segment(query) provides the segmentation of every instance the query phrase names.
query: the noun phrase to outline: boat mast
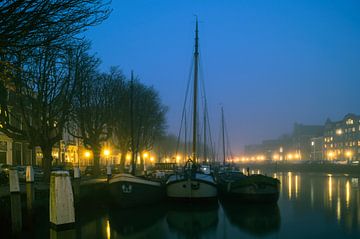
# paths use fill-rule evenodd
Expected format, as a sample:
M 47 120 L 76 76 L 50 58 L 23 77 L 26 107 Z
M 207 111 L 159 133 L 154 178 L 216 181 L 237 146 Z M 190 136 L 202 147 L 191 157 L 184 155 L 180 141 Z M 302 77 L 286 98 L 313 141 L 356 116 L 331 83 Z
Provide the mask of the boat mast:
M 198 20 L 196 16 L 196 21 L 195 38 L 195 42 L 194 61 L 195 65 L 194 66 L 194 84 L 193 107 L 193 137 L 192 154 L 192 158 L 194 162 L 197 162 L 197 153 L 196 155 L 197 145 L 197 98 L 198 78 L 198 54 L 199 56 L 198 47 Z
M 131 143 L 132 159 L 131 164 L 132 168 L 131 173 L 133 175 L 135 175 L 136 165 L 136 157 L 134 141 L 134 122 L 133 107 L 134 109 L 133 103 L 134 99 L 132 98 L 134 97 L 133 94 L 134 88 L 133 71 L 131 71 L 130 91 L 130 125 Z
M 204 102 L 205 100 L 204 119 L 204 162 L 206 162 L 207 158 L 207 152 L 206 147 L 207 141 L 206 137 L 207 123 L 206 125 L 207 120 L 206 116 L 207 112 L 206 97 L 205 99 Z
M 224 122 L 224 118 L 223 107 L 221 107 L 222 119 L 222 140 L 223 146 L 222 144 L 223 148 L 223 163 L 225 166 L 226 162 L 225 143 L 225 135 L 224 130 L 225 132 Z

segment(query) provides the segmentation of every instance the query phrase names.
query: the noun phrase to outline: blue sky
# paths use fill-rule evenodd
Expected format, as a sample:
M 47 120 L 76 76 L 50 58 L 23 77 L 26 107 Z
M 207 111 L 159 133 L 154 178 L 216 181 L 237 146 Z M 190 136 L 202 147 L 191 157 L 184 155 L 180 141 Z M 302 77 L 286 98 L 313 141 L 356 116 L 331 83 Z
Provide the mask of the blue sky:
M 295 122 L 307 124 L 323 124 L 328 117 L 334 120 L 339 120 L 348 112 L 360 114 L 359 88 L 360 84 L 360 1 L 302 0 L 236 0 L 232 1 L 198 0 L 165 1 L 155 0 L 113 0 L 111 6 L 113 11 L 108 20 L 86 32 L 86 37 L 92 41 L 92 49 L 102 60 L 101 68 L 106 71 L 111 66 L 119 66 L 127 76 L 132 68 L 144 84 L 153 85 L 159 92 L 163 103 L 170 108 L 167 115 L 169 132 L 177 133 L 179 127 L 184 94 L 192 57 L 194 35 L 195 13 L 199 18 L 201 66 L 205 82 L 210 115 L 215 135 L 219 132 L 221 103 L 224 107 L 232 150 L 241 153 L 245 144 L 257 143 L 264 139 L 271 139 L 290 132 Z

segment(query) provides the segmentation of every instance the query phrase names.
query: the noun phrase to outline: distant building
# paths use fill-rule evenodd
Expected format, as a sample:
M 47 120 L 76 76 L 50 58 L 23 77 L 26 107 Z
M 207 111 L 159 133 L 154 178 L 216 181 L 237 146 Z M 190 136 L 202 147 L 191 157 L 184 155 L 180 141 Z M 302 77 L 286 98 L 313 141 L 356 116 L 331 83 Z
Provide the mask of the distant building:
M 324 156 L 323 150 L 324 146 L 324 137 L 315 137 L 310 139 L 311 151 L 310 156 L 310 160 L 322 160 L 324 159 L 323 155 Z
M 278 161 L 289 160 L 310 160 L 312 151 L 311 143 L 311 139 L 317 137 L 322 137 L 324 130 L 324 126 L 318 125 L 306 125 L 294 123 L 293 131 L 291 135 L 283 135 L 277 139 L 269 140 L 264 140 L 261 144 L 253 145 L 249 145 L 245 146 L 245 155 L 249 158 L 256 158 L 257 155 L 261 155 L 261 158 L 268 160 Z
M 338 121 L 332 121 L 328 119 L 325 124 L 324 138 L 323 141 L 324 146 L 323 151 L 325 159 L 333 161 L 334 160 L 345 161 L 349 162 L 356 161 L 360 159 L 360 116 L 350 113 L 349 112 L 342 120 Z
M 292 139 L 293 149 L 294 150 L 299 154 L 300 159 L 310 160 L 311 158 L 312 149 L 311 144 L 311 139 L 314 138 L 323 136 L 324 132 L 324 126 L 316 125 L 307 125 L 299 124 L 295 123 L 294 128 L 292 135 Z

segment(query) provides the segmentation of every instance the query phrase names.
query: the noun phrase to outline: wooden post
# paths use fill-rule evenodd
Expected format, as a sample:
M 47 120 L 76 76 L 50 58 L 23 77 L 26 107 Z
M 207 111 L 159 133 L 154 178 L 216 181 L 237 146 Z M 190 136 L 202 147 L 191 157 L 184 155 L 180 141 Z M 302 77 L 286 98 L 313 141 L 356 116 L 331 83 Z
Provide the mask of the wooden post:
M 74 201 L 72 187 L 69 174 L 67 171 L 56 171 L 51 173 L 50 188 L 50 222 L 52 227 L 59 230 L 66 229 L 73 227 L 75 223 L 75 216 Z

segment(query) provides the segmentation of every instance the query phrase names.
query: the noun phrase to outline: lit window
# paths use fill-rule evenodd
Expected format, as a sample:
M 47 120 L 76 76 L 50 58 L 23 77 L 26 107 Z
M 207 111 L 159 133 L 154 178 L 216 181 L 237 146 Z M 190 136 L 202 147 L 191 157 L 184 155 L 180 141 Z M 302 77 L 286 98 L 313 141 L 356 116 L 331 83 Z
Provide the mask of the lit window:
M 352 121 L 354 120 L 349 118 L 346 122 L 347 125 L 351 125 L 355 122 Z
M 352 131 L 355 132 L 355 127 L 354 128 L 353 126 Z

